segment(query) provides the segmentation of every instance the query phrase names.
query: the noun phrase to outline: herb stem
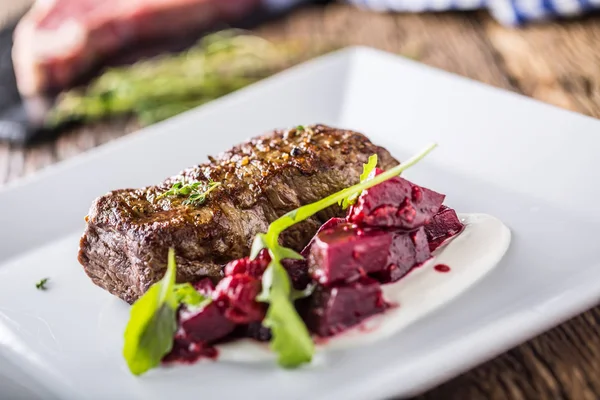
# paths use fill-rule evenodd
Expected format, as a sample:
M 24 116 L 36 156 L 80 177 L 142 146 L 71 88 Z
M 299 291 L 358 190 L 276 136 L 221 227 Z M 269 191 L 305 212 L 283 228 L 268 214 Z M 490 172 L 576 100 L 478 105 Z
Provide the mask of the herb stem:
M 36 288 L 39 290 L 45 290 L 47 289 L 46 285 L 50 278 L 44 278 L 42 279 L 36 283 Z
M 302 221 L 310 217 L 318 212 L 338 203 L 352 194 L 361 192 L 400 174 L 404 171 L 413 166 L 421 160 L 434 149 L 438 146 L 435 142 L 405 162 L 394 167 L 370 179 L 340 191 L 314 203 L 309 204 L 287 213 L 272 223 L 269 227 L 267 234 L 267 238 L 277 238 L 283 231 L 297 223 Z

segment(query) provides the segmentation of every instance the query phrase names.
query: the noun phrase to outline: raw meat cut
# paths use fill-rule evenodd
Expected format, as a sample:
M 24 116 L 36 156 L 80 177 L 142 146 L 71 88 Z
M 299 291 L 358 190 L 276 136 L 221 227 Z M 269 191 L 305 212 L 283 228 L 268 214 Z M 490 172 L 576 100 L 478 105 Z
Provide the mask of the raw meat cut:
M 22 95 L 29 96 L 48 91 L 61 89 L 70 85 L 100 61 L 132 43 L 162 39 L 208 28 L 218 22 L 232 21 L 257 6 L 261 0 L 50 0 L 37 0 L 27 14 L 21 19 L 14 33 L 13 60 L 18 87 Z

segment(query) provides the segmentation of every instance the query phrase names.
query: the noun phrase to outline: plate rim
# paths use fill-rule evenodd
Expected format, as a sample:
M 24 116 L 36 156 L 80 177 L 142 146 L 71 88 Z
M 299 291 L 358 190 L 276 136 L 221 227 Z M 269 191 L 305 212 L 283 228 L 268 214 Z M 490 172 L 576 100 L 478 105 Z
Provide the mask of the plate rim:
M 565 284 L 558 285 L 557 296 L 564 300 L 566 295 L 569 299 L 568 307 L 563 300 L 562 307 L 553 307 L 553 313 L 545 313 L 539 312 L 557 300 L 553 297 L 539 303 L 536 310 L 520 313 L 506 317 L 485 325 L 486 330 L 496 332 L 506 330 L 507 326 L 518 325 L 520 334 L 509 334 L 490 352 L 490 346 L 485 344 L 487 340 L 478 329 L 462 338 L 458 343 L 444 346 L 429 354 L 423 364 L 432 365 L 451 358 L 448 354 L 455 352 L 449 346 L 468 351 L 467 361 L 452 364 L 452 371 L 446 374 L 442 373 L 416 381 L 406 395 L 418 394 L 465 371 L 470 369 L 541 333 L 594 306 L 597 301 L 596 297 L 600 291 L 600 284 L 584 280 L 573 286 Z M 366 57 L 374 54 L 383 55 L 396 63 L 400 60 L 436 71 L 452 78 L 473 83 L 540 104 L 562 112 L 594 120 L 598 124 L 598 119 L 564 109 L 512 92 L 508 91 L 408 59 L 401 56 L 364 46 L 350 46 L 287 69 L 264 80 L 171 119 L 137 131 L 133 134 L 118 138 L 89 150 L 54 164 L 26 177 L 12 181 L 0 187 L 0 197 L 14 188 L 35 183 L 49 174 L 54 174 L 64 168 L 75 166 L 78 160 L 85 159 L 91 155 L 110 151 L 112 146 L 128 146 L 127 140 L 135 140 L 139 133 L 147 133 L 147 130 L 156 130 L 158 135 L 165 124 L 172 123 L 175 119 L 184 118 L 189 113 L 195 113 L 200 109 L 209 110 L 213 107 L 227 106 L 228 99 L 242 97 L 250 90 L 266 81 L 270 82 L 295 73 L 299 68 L 317 64 L 325 58 L 329 59 L 338 58 L 351 65 L 357 57 Z M 402 369 L 394 369 L 391 364 L 384 375 L 377 379 L 377 386 L 371 376 L 369 385 L 351 387 L 357 392 L 351 393 L 336 390 L 332 393 L 356 398 L 368 394 L 357 389 L 369 386 L 368 395 L 373 396 L 373 387 L 378 387 L 378 393 L 384 397 L 397 394 L 393 389 Z M 583 274 L 579 274 L 569 281 L 578 281 Z

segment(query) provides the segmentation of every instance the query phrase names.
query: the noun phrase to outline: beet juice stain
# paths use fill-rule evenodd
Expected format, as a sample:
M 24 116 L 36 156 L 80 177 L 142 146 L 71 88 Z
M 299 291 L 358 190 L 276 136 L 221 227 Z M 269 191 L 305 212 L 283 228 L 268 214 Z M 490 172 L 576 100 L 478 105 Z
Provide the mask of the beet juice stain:
M 438 264 L 434 266 L 434 270 L 441 273 L 447 273 L 451 271 L 451 269 L 448 265 L 442 264 Z

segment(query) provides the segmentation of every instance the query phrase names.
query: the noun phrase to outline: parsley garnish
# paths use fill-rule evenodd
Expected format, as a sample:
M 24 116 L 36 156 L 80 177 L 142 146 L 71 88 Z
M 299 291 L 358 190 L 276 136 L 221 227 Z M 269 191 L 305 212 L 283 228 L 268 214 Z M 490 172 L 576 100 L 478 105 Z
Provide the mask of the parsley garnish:
M 317 202 L 303 206 L 284 215 L 270 224 L 266 233 L 258 234 L 253 243 L 251 254 L 251 258 L 255 258 L 262 249 L 267 249 L 271 257 L 271 261 L 262 278 L 262 291 L 257 298 L 258 301 L 267 302 L 269 306 L 263 325 L 270 328 L 272 332 L 271 349 L 278 354 L 278 364 L 289 369 L 311 361 L 314 351 L 314 344 L 307 328 L 294 307 L 294 300 L 297 296 L 292 289 L 289 276 L 280 262 L 286 258 L 303 258 L 300 254 L 279 244 L 279 235 L 288 228 L 335 204 L 338 204 L 360 194 L 364 190 L 374 186 L 398 175 L 418 162 L 437 146 L 433 144 L 414 157 L 403 163 L 368 180 L 366 178 L 375 166 L 377 161 L 376 157 L 371 157 L 368 163 L 364 168 L 360 183 L 331 195 Z
M 44 278 L 42 279 L 36 283 L 36 288 L 39 290 L 45 290 L 47 289 L 46 285 L 49 280 L 49 278 Z
M 177 309 L 181 303 L 197 307 L 203 307 L 210 301 L 195 290 L 189 283 L 183 284 L 175 284 L 176 270 L 175 254 L 173 249 L 169 249 L 167 270 L 163 279 L 152 285 L 145 294 L 135 302 L 130 311 L 130 318 L 125 331 L 123 355 L 132 374 L 139 375 L 159 365 L 163 357 L 171 351 L 175 332 L 177 327 L 176 317 Z
M 205 203 L 210 192 L 222 184 L 219 182 L 215 182 L 209 179 L 208 183 L 200 182 L 196 182 L 188 184 L 184 184 L 183 180 L 176 183 L 167 191 L 158 196 L 157 199 L 159 199 L 168 196 L 188 196 L 188 198 L 182 203 L 188 205 L 201 205 Z

